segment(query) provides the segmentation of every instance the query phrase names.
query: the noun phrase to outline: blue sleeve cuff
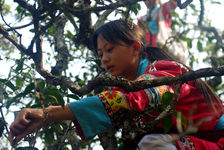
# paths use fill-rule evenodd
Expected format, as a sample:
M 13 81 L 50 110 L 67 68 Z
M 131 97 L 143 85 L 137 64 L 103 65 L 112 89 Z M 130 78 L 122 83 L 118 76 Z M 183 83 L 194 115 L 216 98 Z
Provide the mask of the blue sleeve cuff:
M 88 140 L 92 138 L 100 133 L 109 129 L 112 125 L 111 121 L 102 103 L 98 97 L 99 96 L 91 96 L 93 97 L 88 97 L 81 100 L 72 102 L 68 104 L 70 107 L 75 117 L 78 122 L 85 137 Z

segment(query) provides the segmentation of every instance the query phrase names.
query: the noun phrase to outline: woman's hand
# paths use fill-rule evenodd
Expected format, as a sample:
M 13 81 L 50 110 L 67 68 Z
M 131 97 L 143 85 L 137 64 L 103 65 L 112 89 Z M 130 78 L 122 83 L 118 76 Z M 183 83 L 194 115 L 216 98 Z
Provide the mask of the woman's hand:
M 12 124 L 11 123 L 10 129 L 9 140 L 11 144 L 14 144 L 14 139 L 16 136 L 16 141 L 20 141 L 22 138 L 31 133 L 35 131 L 35 130 L 43 124 L 41 123 L 44 118 L 44 113 L 42 109 L 35 109 L 29 108 L 25 108 L 21 110 L 16 117 L 16 118 Z
M 43 109 L 39 109 L 25 108 L 20 111 L 17 116 L 15 120 L 11 125 L 10 128 L 10 132 L 9 139 L 11 144 L 14 144 L 13 141 L 16 136 L 16 138 L 17 142 L 27 135 L 33 132 L 35 132 L 36 129 L 42 127 L 42 126 L 56 121 L 69 120 L 73 120 L 74 118 L 74 116 L 68 104 L 63 107 L 61 106 L 48 106 L 43 112 Z

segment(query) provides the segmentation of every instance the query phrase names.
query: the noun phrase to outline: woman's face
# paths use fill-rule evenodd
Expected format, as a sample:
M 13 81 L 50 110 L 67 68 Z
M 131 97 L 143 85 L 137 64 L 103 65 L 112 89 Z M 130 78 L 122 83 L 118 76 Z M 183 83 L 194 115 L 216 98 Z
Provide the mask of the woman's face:
M 132 45 L 128 45 L 121 41 L 120 43 L 123 45 L 109 43 L 109 42 L 104 39 L 101 35 L 99 35 L 97 41 L 98 51 L 98 55 L 100 56 L 103 67 L 113 76 L 121 76 L 125 78 L 130 80 L 134 80 L 136 78 L 138 66 L 139 57 L 140 49 L 136 44 L 135 41 Z

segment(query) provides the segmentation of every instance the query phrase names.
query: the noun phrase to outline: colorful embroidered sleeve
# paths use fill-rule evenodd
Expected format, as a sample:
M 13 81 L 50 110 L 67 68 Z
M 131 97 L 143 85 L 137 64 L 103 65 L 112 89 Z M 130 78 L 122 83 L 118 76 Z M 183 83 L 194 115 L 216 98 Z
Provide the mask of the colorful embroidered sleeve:
M 168 90 L 167 86 L 158 86 L 160 87 L 155 87 L 135 92 L 132 92 L 126 93 L 124 90 L 116 88 L 114 90 L 110 91 L 105 91 L 97 95 L 102 102 L 108 114 L 111 119 L 113 125 L 113 118 L 112 120 L 114 113 L 115 113 L 122 108 L 129 110 L 136 109 L 142 111 L 150 105 L 148 104 L 160 104 L 162 95 Z M 154 75 L 149 74 L 145 74 L 137 78 L 137 80 L 148 80 L 156 78 Z
M 85 141 L 90 139 L 97 135 L 98 134 L 103 132 L 107 130 L 111 127 L 111 122 L 109 117 L 104 107 L 101 102 L 97 96 L 91 96 L 93 97 L 88 97 L 78 101 L 76 101 L 69 103 L 69 107 L 70 107 L 75 117 L 75 119 L 74 121 L 77 131 L 82 139 L 83 140 Z

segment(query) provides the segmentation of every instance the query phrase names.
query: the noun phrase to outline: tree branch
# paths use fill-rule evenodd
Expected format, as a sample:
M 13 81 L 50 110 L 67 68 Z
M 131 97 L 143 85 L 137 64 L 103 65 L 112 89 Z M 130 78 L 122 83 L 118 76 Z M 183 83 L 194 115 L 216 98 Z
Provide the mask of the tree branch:
M 25 28 L 33 24 L 33 22 L 31 22 L 30 23 L 23 25 L 14 27 L 10 27 L 10 28 L 6 30 L 8 31 L 13 31 L 17 29 L 20 29 Z
M 12 36 L 10 36 L 6 29 L 4 27 L 0 26 L 0 34 L 1 34 L 7 39 L 20 51 L 25 54 L 29 56 L 32 54 L 28 51 L 27 50 L 23 45 L 18 43 Z
M 107 18 L 115 9 L 111 9 L 104 11 L 103 14 L 100 15 L 98 19 L 93 28 L 94 30 L 94 31 L 104 24 L 104 23 Z
M 181 0 L 176 0 L 177 4 L 177 6 L 181 9 L 183 9 L 187 7 L 193 0 L 186 0 L 185 2 L 181 3 Z
M 188 81 L 194 80 L 198 78 L 216 76 L 220 76 L 224 75 L 224 66 L 216 68 L 208 68 L 200 69 L 195 71 L 191 71 L 182 75 L 180 75 L 176 77 L 165 76 L 160 78 L 151 80 L 131 81 L 118 77 L 112 77 L 104 76 L 102 75 L 88 82 L 88 84 L 80 88 L 79 86 L 72 82 L 73 81 L 69 78 L 64 76 L 58 77 L 53 76 L 52 74 L 45 70 L 42 70 L 41 75 L 45 78 L 46 78 L 47 82 L 54 85 L 62 85 L 70 89 L 73 93 L 78 95 L 81 96 L 86 94 L 90 92 L 95 88 L 101 86 L 116 86 L 121 88 L 128 92 L 142 90 L 147 88 L 154 87 L 162 85 L 171 85 L 174 83 L 178 83 L 180 80 L 183 84 L 184 83 Z
M 218 48 L 224 48 L 221 36 L 219 35 L 216 29 L 217 28 L 211 27 L 206 27 L 206 26 L 202 24 L 204 17 L 204 1 L 202 0 L 200 0 L 201 9 L 199 17 L 198 25 L 201 30 L 204 31 L 208 32 L 208 33 L 212 32 L 214 35 L 217 41 L 217 44 L 216 44 Z
M 85 8 L 81 9 L 77 8 L 73 7 L 75 8 L 69 8 L 69 11 L 75 15 L 75 16 L 83 13 L 84 12 L 97 12 L 110 9 L 117 9 L 115 8 L 121 7 L 132 4 L 142 1 L 144 0 L 120 0 L 115 3 L 112 3 L 109 5 L 102 6 L 96 7 Z
M 215 76 L 215 77 L 207 81 L 207 82 L 210 86 L 214 88 L 220 84 L 221 84 L 222 80 L 221 76 Z M 219 66 L 217 60 L 217 58 L 213 56 L 209 59 L 211 59 L 211 63 L 213 68 L 217 68 Z
M 127 80 L 123 78 L 116 77 L 112 77 L 108 78 L 109 77 L 104 77 L 100 76 L 88 82 L 88 85 L 84 86 L 77 91 L 72 88 L 70 90 L 74 92 L 79 95 L 83 95 L 90 92 L 91 91 L 97 86 L 117 86 L 123 89 L 128 92 L 133 91 L 137 91 L 151 87 L 154 87 L 162 85 L 170 85 L 179 81 L 180 81 L 183 83 L 187 82 L 188 81 L 194 80 L 198 78 L 205 77 L 216 76 L 220 76 L 224 75 L 224 66 L 216 68 L 208 68 L 200 69 L 196 71 L 191 71 L 182 75 L 176 76 L 178 77 L 173 77 L 165 76 L 157 79 L 151 80 L 131 81 Z
M 14 2 L 16 2 L 22 7 L 28 10 L 31 14 L 35 14 L 37 11 L 35 7 L 29 4 L 24 0 L 14 0 Z
M 55 39 L 55 49 L 58 53 L 57 61 L 55 66 L 52 68 L 51 73 L 54 75 L 61 75 L 62 72 L 65 68 L 68 63 L 68 61 L 69 51 L 65 42 L 64 35 L 64 30 L 67 19 L 63 16 L 60 16 L 55 23 L 55 30 L 58 32 L 56 32 L 54 37 Z

